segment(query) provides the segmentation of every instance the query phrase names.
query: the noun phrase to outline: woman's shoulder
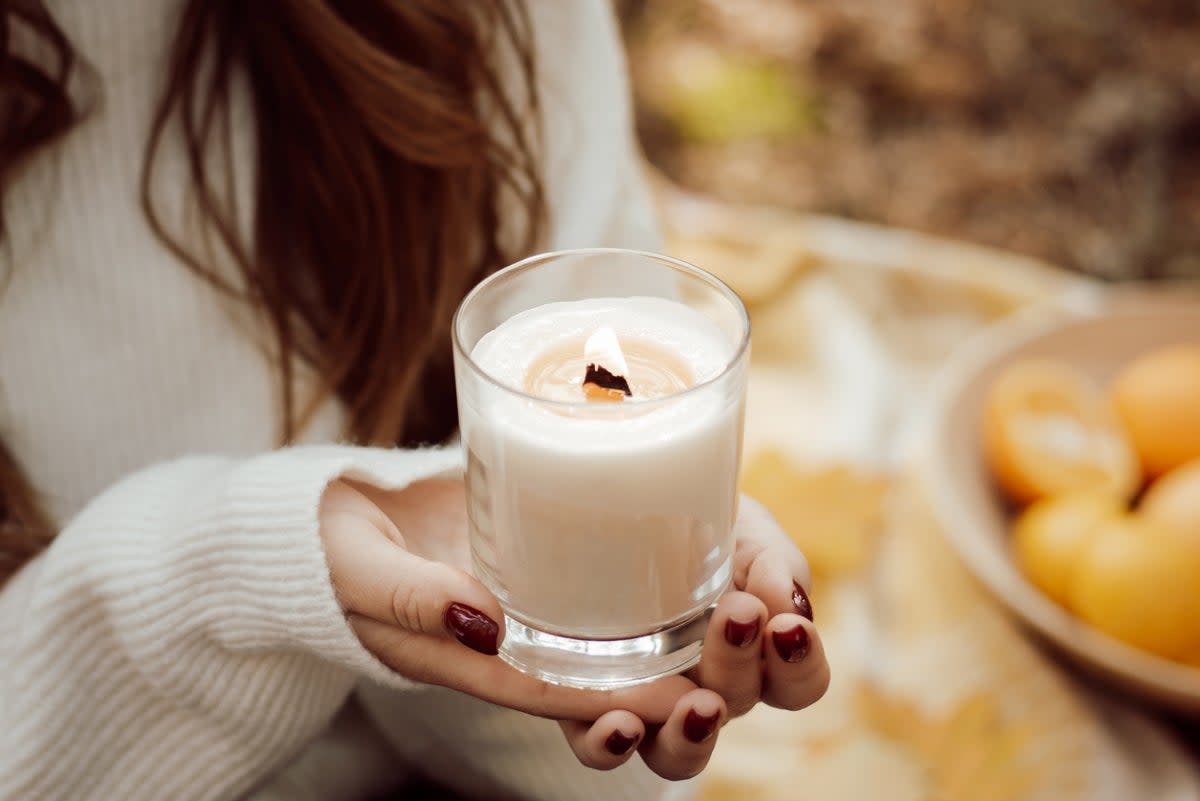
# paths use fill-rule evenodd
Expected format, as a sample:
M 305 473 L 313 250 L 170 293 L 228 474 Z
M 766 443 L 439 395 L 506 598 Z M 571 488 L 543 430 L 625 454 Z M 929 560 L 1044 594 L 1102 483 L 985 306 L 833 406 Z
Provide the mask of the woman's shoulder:
M 525 0 L 534 37 L 539 69 L 543 79 L 553 83 L 555 78 L 617 83 L 618 91 L 623 91 L 625 80 L 624 57 L 619 28 L 611 2 L 607 0 Z
M 526 0 L 535 44 L 546 189 L 551 214 L 550 249 L 603 246 L 653 249 L 659 240 L 656 222 L 644 181 L 634 129 L 629 80 L 619 25 L 609 0 Z

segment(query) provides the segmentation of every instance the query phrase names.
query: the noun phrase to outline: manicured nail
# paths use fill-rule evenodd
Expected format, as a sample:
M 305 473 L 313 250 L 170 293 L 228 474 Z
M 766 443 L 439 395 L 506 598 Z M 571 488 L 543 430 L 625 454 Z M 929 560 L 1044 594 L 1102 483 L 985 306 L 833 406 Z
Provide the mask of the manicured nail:
M 712 736 L 716 730 L 719 718 L 719 712 L 708 716 L 701 715 L 693 708 L 686 716 L 683 727 L 685 737 L 690 741 L 698 744 L 703 742 Z
M 792 601 L 797 613 L 811 621 L 814 620 L 812 605 L 806 592 L 799 582 L 793 581 L 793 588 Z
M 639 738 L 636 736 L 631 736 L 624 733 L 617 729 L 609 735 L 605 742 L 605 748 L 612 754 L 618 756 L 622 756 L 628 753 L 636 744 Z
M 758 635 L 760 627 L 760 621 L 757 617 L 749 622 L 739 622 L 731 619 L 727 621 L 724 632 L 726 640 L 732 645 L 739 648 L 745 647 L 754 642 Z
M 463 645 L 487 655 L 498 655 L 498 640 L 499 628 L 497 623 L 485 614 L 469 606 L 455 602 L 448 604 L 444 617 L 444 624 Z
M 797 625 L 793 629 L 774 632 L 772 636 L 775 647 L 781 658 L 786 662 L 793 663 L 801 661 L 808 653 L 810 646 L 810 637 L 806 628 L 802 625 Z

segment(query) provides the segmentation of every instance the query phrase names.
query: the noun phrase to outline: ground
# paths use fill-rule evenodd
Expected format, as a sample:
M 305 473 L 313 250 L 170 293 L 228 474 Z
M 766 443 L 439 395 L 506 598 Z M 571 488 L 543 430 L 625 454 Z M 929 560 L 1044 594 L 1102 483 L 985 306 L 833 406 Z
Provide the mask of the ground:
M 771 204 L 926 231 L 1015 250 L 1103 278 L 1200 278 L 1200 3 L 1190 0 L 619 0 L 630 53 L 642 141 L 652 165 L 686 188 L 734 201 Z

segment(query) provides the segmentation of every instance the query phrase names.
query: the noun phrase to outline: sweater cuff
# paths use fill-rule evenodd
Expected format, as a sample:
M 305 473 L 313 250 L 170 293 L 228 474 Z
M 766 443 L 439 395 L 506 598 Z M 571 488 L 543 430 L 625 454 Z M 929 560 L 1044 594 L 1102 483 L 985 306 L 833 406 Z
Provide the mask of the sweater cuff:
M 250 459 L 233 469 L 222 506 L 228 516 L 220 527 L 235 534 L 226 541 L 239 552 L 226 562 L 244 568 L 232 580 L 240 584 L 247 604 L 235 614 L 224 616 L 217 635 L 230 650 L 289 649 L 306 651 L 386 686 L 413 687 L 414 683 L 398 675 L 361 646 L 336 598 L 319 530 L 319 506 L 326 487 L 337 478 L 349 478 L 386 489 L 399 489 L 422 479 L 462 475 L 462 455 L 459 446 L 417 450 L 373 449 L 344 446 L 309 446 L 284 449 Z

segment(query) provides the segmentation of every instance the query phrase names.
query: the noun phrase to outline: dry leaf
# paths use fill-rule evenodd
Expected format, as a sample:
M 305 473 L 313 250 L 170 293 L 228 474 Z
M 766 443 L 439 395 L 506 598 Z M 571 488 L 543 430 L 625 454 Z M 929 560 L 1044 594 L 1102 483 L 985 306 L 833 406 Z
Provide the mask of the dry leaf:
M 791 537 L 805 553 L 814 573 L 826 577 L 839 577 L 856 571 L 866 565 L 872 553 L 881 519 L 883 500 L 888 484 L 887 480 L 851 466 L 838 466 L 810 469 L 800 469 L 777 451 L 763 451 L 748 459 L 742 478 L 742 490 L 768 507 Z

